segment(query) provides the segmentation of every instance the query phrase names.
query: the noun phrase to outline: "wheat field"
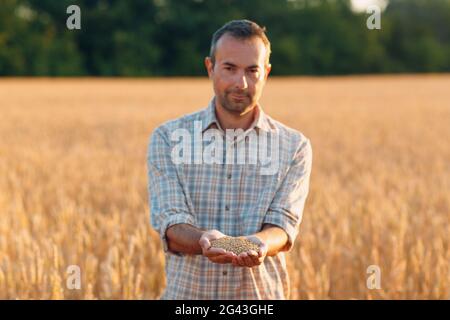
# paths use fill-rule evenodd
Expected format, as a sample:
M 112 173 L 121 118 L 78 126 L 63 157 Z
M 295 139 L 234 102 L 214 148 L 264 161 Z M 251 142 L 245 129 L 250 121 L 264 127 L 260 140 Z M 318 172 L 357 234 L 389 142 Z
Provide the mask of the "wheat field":
M 164 257 L 158 235 L 150 226 L 147 188 L 146 153 L 149 134 L 159 123 L 206 106 L 213 92 L 208 79 L 0 79 L 0 299 L 156 299 L 165 286 Z M 450 299 L 449 267 L 450 255 L 450 75 L 401 76 L 315 77 L 270 78 L 263 96 L 262 106 L 269 115 L 302 132 L 311 139 L 314 155 L 310 190 L 299 235 L 293 250 L 288 256 L 288 266 L 291 278 L 291 299 Z M 72 265 L 80 266 L 81 289 L 68 289 L 68 268 Z M 374 265 L 380 269 L 380 288 L 367 288 L 368 268 Z

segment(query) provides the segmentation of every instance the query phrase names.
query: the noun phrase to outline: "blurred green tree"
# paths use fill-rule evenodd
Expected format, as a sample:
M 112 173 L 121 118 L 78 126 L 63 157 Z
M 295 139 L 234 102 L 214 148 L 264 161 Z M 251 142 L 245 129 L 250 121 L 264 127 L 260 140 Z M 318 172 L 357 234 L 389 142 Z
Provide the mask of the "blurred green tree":
M 212 33 L 226 22 L 233 19 L 251 19 L 266 27 L 272 44 L 272 74 L 277 75 L 291 75 L 302 74 L 317 75 L 398 72 L 450 72 L 450 0 L 391 0 L 382 15 L 382 30 L 367 30 L 366 25 L 367 13 L 353 12 L 349 0 L 130 0 L 1 0 L 0 11 L 0 75 L 77 76 L 82 75 L 105 76 L 186 76 L 205 75 L 203 60 L 209 52 Z M 81 9 L 81 30 L 67 30 L 66 25 L 66 7 L 76 3 Z

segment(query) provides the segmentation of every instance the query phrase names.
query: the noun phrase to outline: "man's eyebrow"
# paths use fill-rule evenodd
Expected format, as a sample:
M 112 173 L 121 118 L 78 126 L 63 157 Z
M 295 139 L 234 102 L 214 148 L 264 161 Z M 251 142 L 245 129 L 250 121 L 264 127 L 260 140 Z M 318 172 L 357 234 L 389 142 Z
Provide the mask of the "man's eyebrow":
M 223 65 L 225 65 L 233 67 L 237 67 L 238 66 L 230 62 L 223 62 Z
M 226 65 L 232 67 L 238 67 L 238 66 L 230 62 L 223 62 L 223 65 Z M 254 64 L 252 65 L 251 65 L 247 67 L 246 68 L 246 69 L 250 69 L 259 68 L 259 65 L 255 64 Z

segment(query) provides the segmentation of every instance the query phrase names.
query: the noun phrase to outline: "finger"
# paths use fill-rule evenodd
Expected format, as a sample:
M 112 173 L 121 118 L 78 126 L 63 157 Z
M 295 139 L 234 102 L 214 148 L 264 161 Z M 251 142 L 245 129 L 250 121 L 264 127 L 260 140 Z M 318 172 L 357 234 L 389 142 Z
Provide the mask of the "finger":
M 205 251 L 203 255 L 208 258 L 216 258 L 221 257 L 228 258 L 231 262 L 232 258 L 228 255 L 223 253 L 214 253 L 208 252 L 211 250 L 206 250 L 208 251 Z
M 222 256 L 216 256 L 209 258 L 209 260 L 215 263 L 219 263 L 224 264 L 233 262 L 232 261 L 232 259 L 230 257 L 225 255 L 220 255 Z
M 227 251 L 225 249 L 219 248 L 210 247 L 207 251 L 209 255 L 223 255 L 227 253 Z
M 258 256 L 261 257 L 265 256 L 267 254 L 268 250 L 268 248 L 266 244 L 263 244 L 260 248 L 258 252 Z
M 239 266 L 240 266 L 244 267 L 245 265 L 245 263 L 243 259 L 242 254 L 241 254 L 237 256 L 237 260 L 236 260 Z
M 249 250 L 247 254 L 249 255 L 247 256 L 254 257 L 258 257 L 259 253 L 254 250 Z
M 253 265 L 259 265 L 260 263 L 259 255 L 256 251 L 252 250 L 249 251 L 249 256 L 252 260 Z
M 254 266 L 252 258 L 246 253 L 243 253 L 242 255 L 242 259 L 244 263 L 244 265 L 248 267 L 252 267 Z
M 232 262 L 233 266 L 240 267 L 240 265 L 239 265 L 237 256 L 235 256 L 232 260 Z
M 236 254 L 230 251 L 226 251 L 226 255 L 230 257 L 230 259 L 234 259 L 238 256 Z

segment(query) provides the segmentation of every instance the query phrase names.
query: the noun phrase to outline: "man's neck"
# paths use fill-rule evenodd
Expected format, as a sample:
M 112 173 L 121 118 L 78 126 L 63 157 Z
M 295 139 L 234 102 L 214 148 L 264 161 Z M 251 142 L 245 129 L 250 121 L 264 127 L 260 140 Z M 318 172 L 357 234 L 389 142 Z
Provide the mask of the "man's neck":
M 236 129 L 240 128 L 246 131 L 251 126 L 257 115 L 257 107 L 256 105 L 248 111 L 247 109 L 244 113 L 238 114 L 240 113 L 234 113 L 230 112 L 221 106 L 216 99 L 215 104 L 216 108 L 215 108 L 217 120 L 219 121 L 220 125 L 223 130 L 230 129 Z

